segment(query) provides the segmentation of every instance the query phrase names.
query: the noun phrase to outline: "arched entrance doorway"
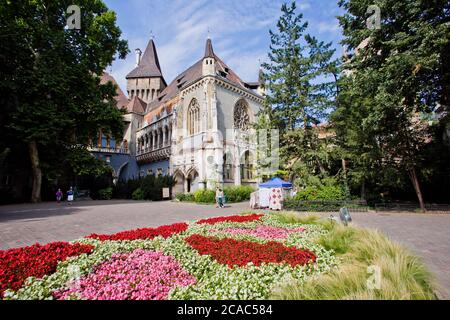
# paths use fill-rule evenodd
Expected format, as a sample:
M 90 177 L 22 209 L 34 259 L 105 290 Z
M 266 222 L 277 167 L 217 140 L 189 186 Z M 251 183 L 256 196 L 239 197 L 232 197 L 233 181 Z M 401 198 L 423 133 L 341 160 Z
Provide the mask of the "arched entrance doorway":
M 250 181 L 254 179 L 254 168 L 253 164 L 254 160 L 252 154 L 247 149 L 241 158 L 240 172 L 242 181 Z
M 177 171 L 174 176 L 176 182 L 173 188 L 173 193 L 175 194 L 184 192 L 184 187 L 185 181 L 183 173 L 179 171 Z
M 190 171 L 187 176 L 185 186 L 185 192 L 194 192 L 198 189 L 199 183 L 199 176 L 196 170 L 194 169 Z

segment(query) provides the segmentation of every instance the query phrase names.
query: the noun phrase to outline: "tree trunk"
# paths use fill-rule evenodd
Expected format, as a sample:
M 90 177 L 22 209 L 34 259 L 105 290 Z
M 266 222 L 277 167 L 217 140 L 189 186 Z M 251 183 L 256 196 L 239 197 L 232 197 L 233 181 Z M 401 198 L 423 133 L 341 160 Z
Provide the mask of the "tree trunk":
M 326 169 L 325 168 L 319 159 L 316 158 L 316 162 L 321 174 L 325 174 L 326 173 Z
M 361 183 L 361 200 L 365 200 L 366 199 L 365 184 L 365 179 L 363 179 L 363 181 Z
M 36 203 L 41 201 L 41 190 L 42 176 L 42 172 L 40 166 L 39 155 L 36 141 L 31 141 L 29 144 L 29 150 L 32 169 L 32 173 L 33 177 L 32 185 L 31 202 Z
M 413 167 L 409 172 L 410 178 L 414 187 L 422 212 L 426 212 L 425 206 L 422 194 L 420 185 L 416 172 L 415 168 Z

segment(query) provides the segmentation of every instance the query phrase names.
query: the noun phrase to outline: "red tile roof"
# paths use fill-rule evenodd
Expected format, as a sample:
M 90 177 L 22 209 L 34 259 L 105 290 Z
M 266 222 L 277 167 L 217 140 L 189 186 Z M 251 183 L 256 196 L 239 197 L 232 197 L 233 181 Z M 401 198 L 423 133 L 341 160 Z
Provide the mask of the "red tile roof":
M 127 79 L 132 78 L 160 77 L 163 77 L 154 41 L 151 39 L 148 44 L 146 49 L 142 57 L 138 66 L 129 73 L 126 77 Z
M 101 79 L 100 84 L 105 84 L 109 81 L 113 83 L 113 84 L 117 86 L 115 99 L 117 102 L 117 108 L 120 109 L 125 108 L 128 104 L 128 99 L 119 86 L 116 81 L 111 75 L 106 72 L 104 72 L 100 78 Z
M 240 87 L 245 90 L 250 90 L 248 85 L 230 68 L 214 53 L 211 40 L 209 38 L 206 43 L 205 52 L 205 56 L 176 77 L 158 96 L 155 100 L 148 105 L 148 111 L 158 108 L 161 104 L 170 100 L 176 96 L 180 91 L 192 83 L 202 78 L 203 74 L 202 75 L 203 59 L 206 57 L 213 57 L 216 62 L 215 64 L 216 76 L 220 77 Z
M 143 114 L 145 112 L 147 106 L 147 103 L 135 95 L 131 100 L 126 107 L 126 108 L 130 114 L 131 112 Z

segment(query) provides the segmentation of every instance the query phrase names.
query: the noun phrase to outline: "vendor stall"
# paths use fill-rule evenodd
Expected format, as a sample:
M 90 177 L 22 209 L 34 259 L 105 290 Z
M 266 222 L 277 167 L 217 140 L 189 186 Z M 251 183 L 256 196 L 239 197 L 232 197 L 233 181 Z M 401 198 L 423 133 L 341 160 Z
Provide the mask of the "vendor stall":
M 281 210 L 284 199 L 289 196 L 292 196 L 292 190 L 293 186 L 292 183 L 283 180 L 277 177 L 275 177 L 270 180 L 266 182 L 259 185 L 259 189 L 254 196 L 253 205 L 259 208 L 269 208 L 272 210 Z

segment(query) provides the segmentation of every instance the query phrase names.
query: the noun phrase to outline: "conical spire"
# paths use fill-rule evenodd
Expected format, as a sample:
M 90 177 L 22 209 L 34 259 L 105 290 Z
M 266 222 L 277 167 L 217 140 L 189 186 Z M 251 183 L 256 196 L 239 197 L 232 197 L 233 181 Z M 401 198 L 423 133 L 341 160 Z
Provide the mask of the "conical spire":
M 206 42 L 205 51 L 205 52 L 204 58 L 214 58 L 215 56 L 213 48 L 211 39 L 209 37 Z
M 146 49 L 137 67 L 127 75 L 127 78 L 156 77 L 162 77 L 162 74 L 158 57 L 155 44 L 153 39 L 150 39 Z

